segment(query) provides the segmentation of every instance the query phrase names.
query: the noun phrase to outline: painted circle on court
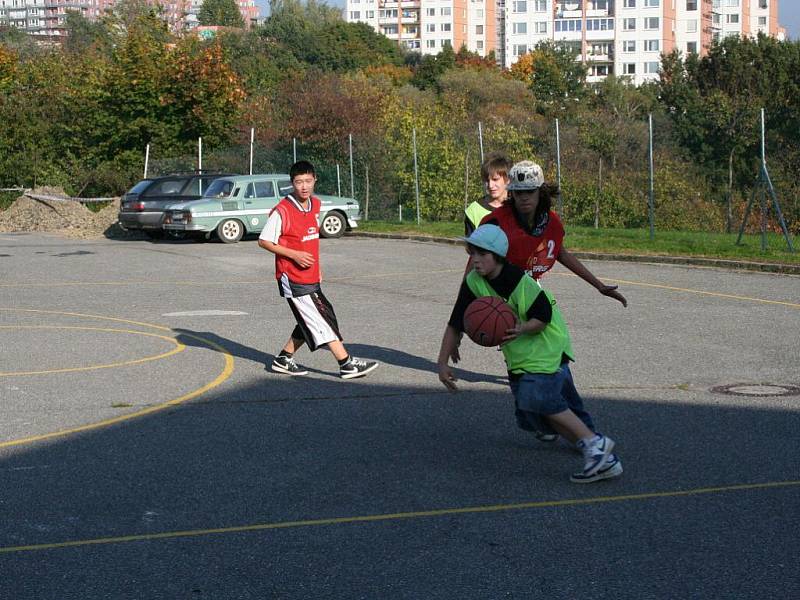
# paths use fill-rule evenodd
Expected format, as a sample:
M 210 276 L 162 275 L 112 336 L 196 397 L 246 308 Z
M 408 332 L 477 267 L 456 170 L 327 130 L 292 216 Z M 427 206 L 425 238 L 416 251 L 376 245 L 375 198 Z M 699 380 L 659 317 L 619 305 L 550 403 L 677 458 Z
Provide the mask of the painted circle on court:
M 175 348 L 167 352 L 119 362 L 55 369 L 0 372 L 0 377 L 23 376 L 77 372 L 122 367 L 162 359 L 184 351 L 187 347 L 174 338 L 154 333 L 122 329 L 77 326 L 47 325 L 1 325 L 0 330 L 22 329 L 37 330 L 64 330 L 95 331 L 109 333 L 120 333 L 138 335 L 162 339 L 174 344 Z

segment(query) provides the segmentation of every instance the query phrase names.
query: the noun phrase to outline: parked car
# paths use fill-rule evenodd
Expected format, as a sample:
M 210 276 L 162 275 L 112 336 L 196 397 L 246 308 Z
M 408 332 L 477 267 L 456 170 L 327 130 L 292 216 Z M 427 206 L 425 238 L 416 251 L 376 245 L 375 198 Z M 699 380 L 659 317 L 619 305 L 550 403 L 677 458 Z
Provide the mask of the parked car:
M 215 179 L 226 174 L 216 173 L 192 172 L 145 179 L 140 181 L 121 197 L 120 210 L 118 214 L 118 222 L 124 230 L 140 230 L 154 238 L 164 236 L 163 222 L 164 210 L 167 206 L 176 202 L 200 199 Z
M 218 178 L 209 186 L 202 199 L 170 205 L 165 212 L 164 227 L 165 231 L 190 232 L 203 232 L 208 238 L 213 232 L 225 243 L 236 243 L 246 234 L 256 234 L 261 232 L 273 207 L 293 189 L 288 174 L 261 174 L 244 176 L 227 176 Z M 321 201 L 320 236 L 328 238 L 339 238 L 347 229 L 357 227 L 357 222 L 360 218 L 358 201 L 351 198 L 316 194 Z

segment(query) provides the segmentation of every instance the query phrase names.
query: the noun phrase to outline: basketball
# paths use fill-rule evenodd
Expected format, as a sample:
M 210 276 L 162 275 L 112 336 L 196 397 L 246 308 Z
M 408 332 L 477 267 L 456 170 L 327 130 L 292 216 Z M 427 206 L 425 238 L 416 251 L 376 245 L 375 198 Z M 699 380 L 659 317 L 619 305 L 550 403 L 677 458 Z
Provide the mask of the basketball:
M 499 345 L 506 334 L 507 330 L 514 327 L 517 320 L 513 311 L 500 297 L 487 296 L 478 298 L 471 302 L 464 313 L 464 329 L 468 336 L 476 343 L 482 346 L 490 347 Z

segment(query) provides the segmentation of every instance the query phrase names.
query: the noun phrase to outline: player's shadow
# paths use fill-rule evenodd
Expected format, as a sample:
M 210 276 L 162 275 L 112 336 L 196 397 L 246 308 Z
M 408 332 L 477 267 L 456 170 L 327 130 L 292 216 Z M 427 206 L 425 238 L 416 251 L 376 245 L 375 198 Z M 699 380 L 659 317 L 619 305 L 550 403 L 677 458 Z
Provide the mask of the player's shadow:
M 265 370 L 269 370 L 275 355 L 267 353 L 209 331 L 196 331 L 180 328 L 173 328 L 176 340 L 187 346 L 209 349 L 208 344 L 203 343 L 199 338 L 206 340 L 223 348 L 235 357 L 263 364 Z M 435 361 L 397 349 L 365 344 L 346 344 L 347 350 L 353 355 L 363 358 L 376 360 L 385 365 L 392 365 L 404 368 L 417 370 L 428 373 L 437 373 L 438 369 Z M 486 382 L 504 384 L 508 380 L 504 377 L 482 373 L 475 373 L 455 367 L 456 376 L 461 380 L 468 382 Z M 324 373 L 324 371 L 303 366 L 310 371 L 318 373 Z M 307 352 L 307 349 L 301 349 L 300 353 Z M 319 352 L 327 352 L 323 348 Z
M 365 344 L 353 343 L 347 345 L 347 349 L 354 355 L 364 358 L 376 360 L 384 364 L 389 364 L 431 373 L 438 373 L 438 367 L 436 361 L 405 352 L 398 349 Z M 473 382 L 507 383 L 507 377 L 483 373 L 476 373 L 462 369 L 457 366 L 453 369 L 460 381 Z

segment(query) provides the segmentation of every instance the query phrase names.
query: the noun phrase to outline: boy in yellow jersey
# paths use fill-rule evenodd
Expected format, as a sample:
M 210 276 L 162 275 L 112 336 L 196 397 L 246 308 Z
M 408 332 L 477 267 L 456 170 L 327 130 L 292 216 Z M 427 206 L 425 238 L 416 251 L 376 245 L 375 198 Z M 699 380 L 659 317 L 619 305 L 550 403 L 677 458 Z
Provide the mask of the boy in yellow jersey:
M 584 409 L 582 400 L 574 386 L 568 363 L 573 359 L 569 332 L 554 298 L 520 268 L 504 260 L 509 246 L 506 234 L 497 225 L 480 225 L 466 240 L 472 268 L 463 281 L 442 340 L 438 361 L 439 380 L 451 391 L 457 391 L 456 379 L 448 362 L 455 352 L 463 327 L 463 317 L 468 305 L 478 297 L 497 296 L 507 302 L 517 317 L 517 325 L 507 331 L 501 346 L 508 370 L 510 386 L 515 400 L 518 425 L 525 430 L 560 434 L 582 452 L 585 466 L 569 478 L 573 483 L 589 483 L 622 475 L 621 460 L 613 453 L 614 441 L 594 431 L 592 419 Z
M 485 190 L 485 195 L 480 199 L 471 203 L 465 210 L 465 235 L 469 236 L 478 226 L 483 218 L 504 203 L 507 196 L 506 187 L 509 181 L 508 176 L 512 163 L 505 155 L 498 153 L 492 153 L 487 156 L 481 166 L 481 175 Z

